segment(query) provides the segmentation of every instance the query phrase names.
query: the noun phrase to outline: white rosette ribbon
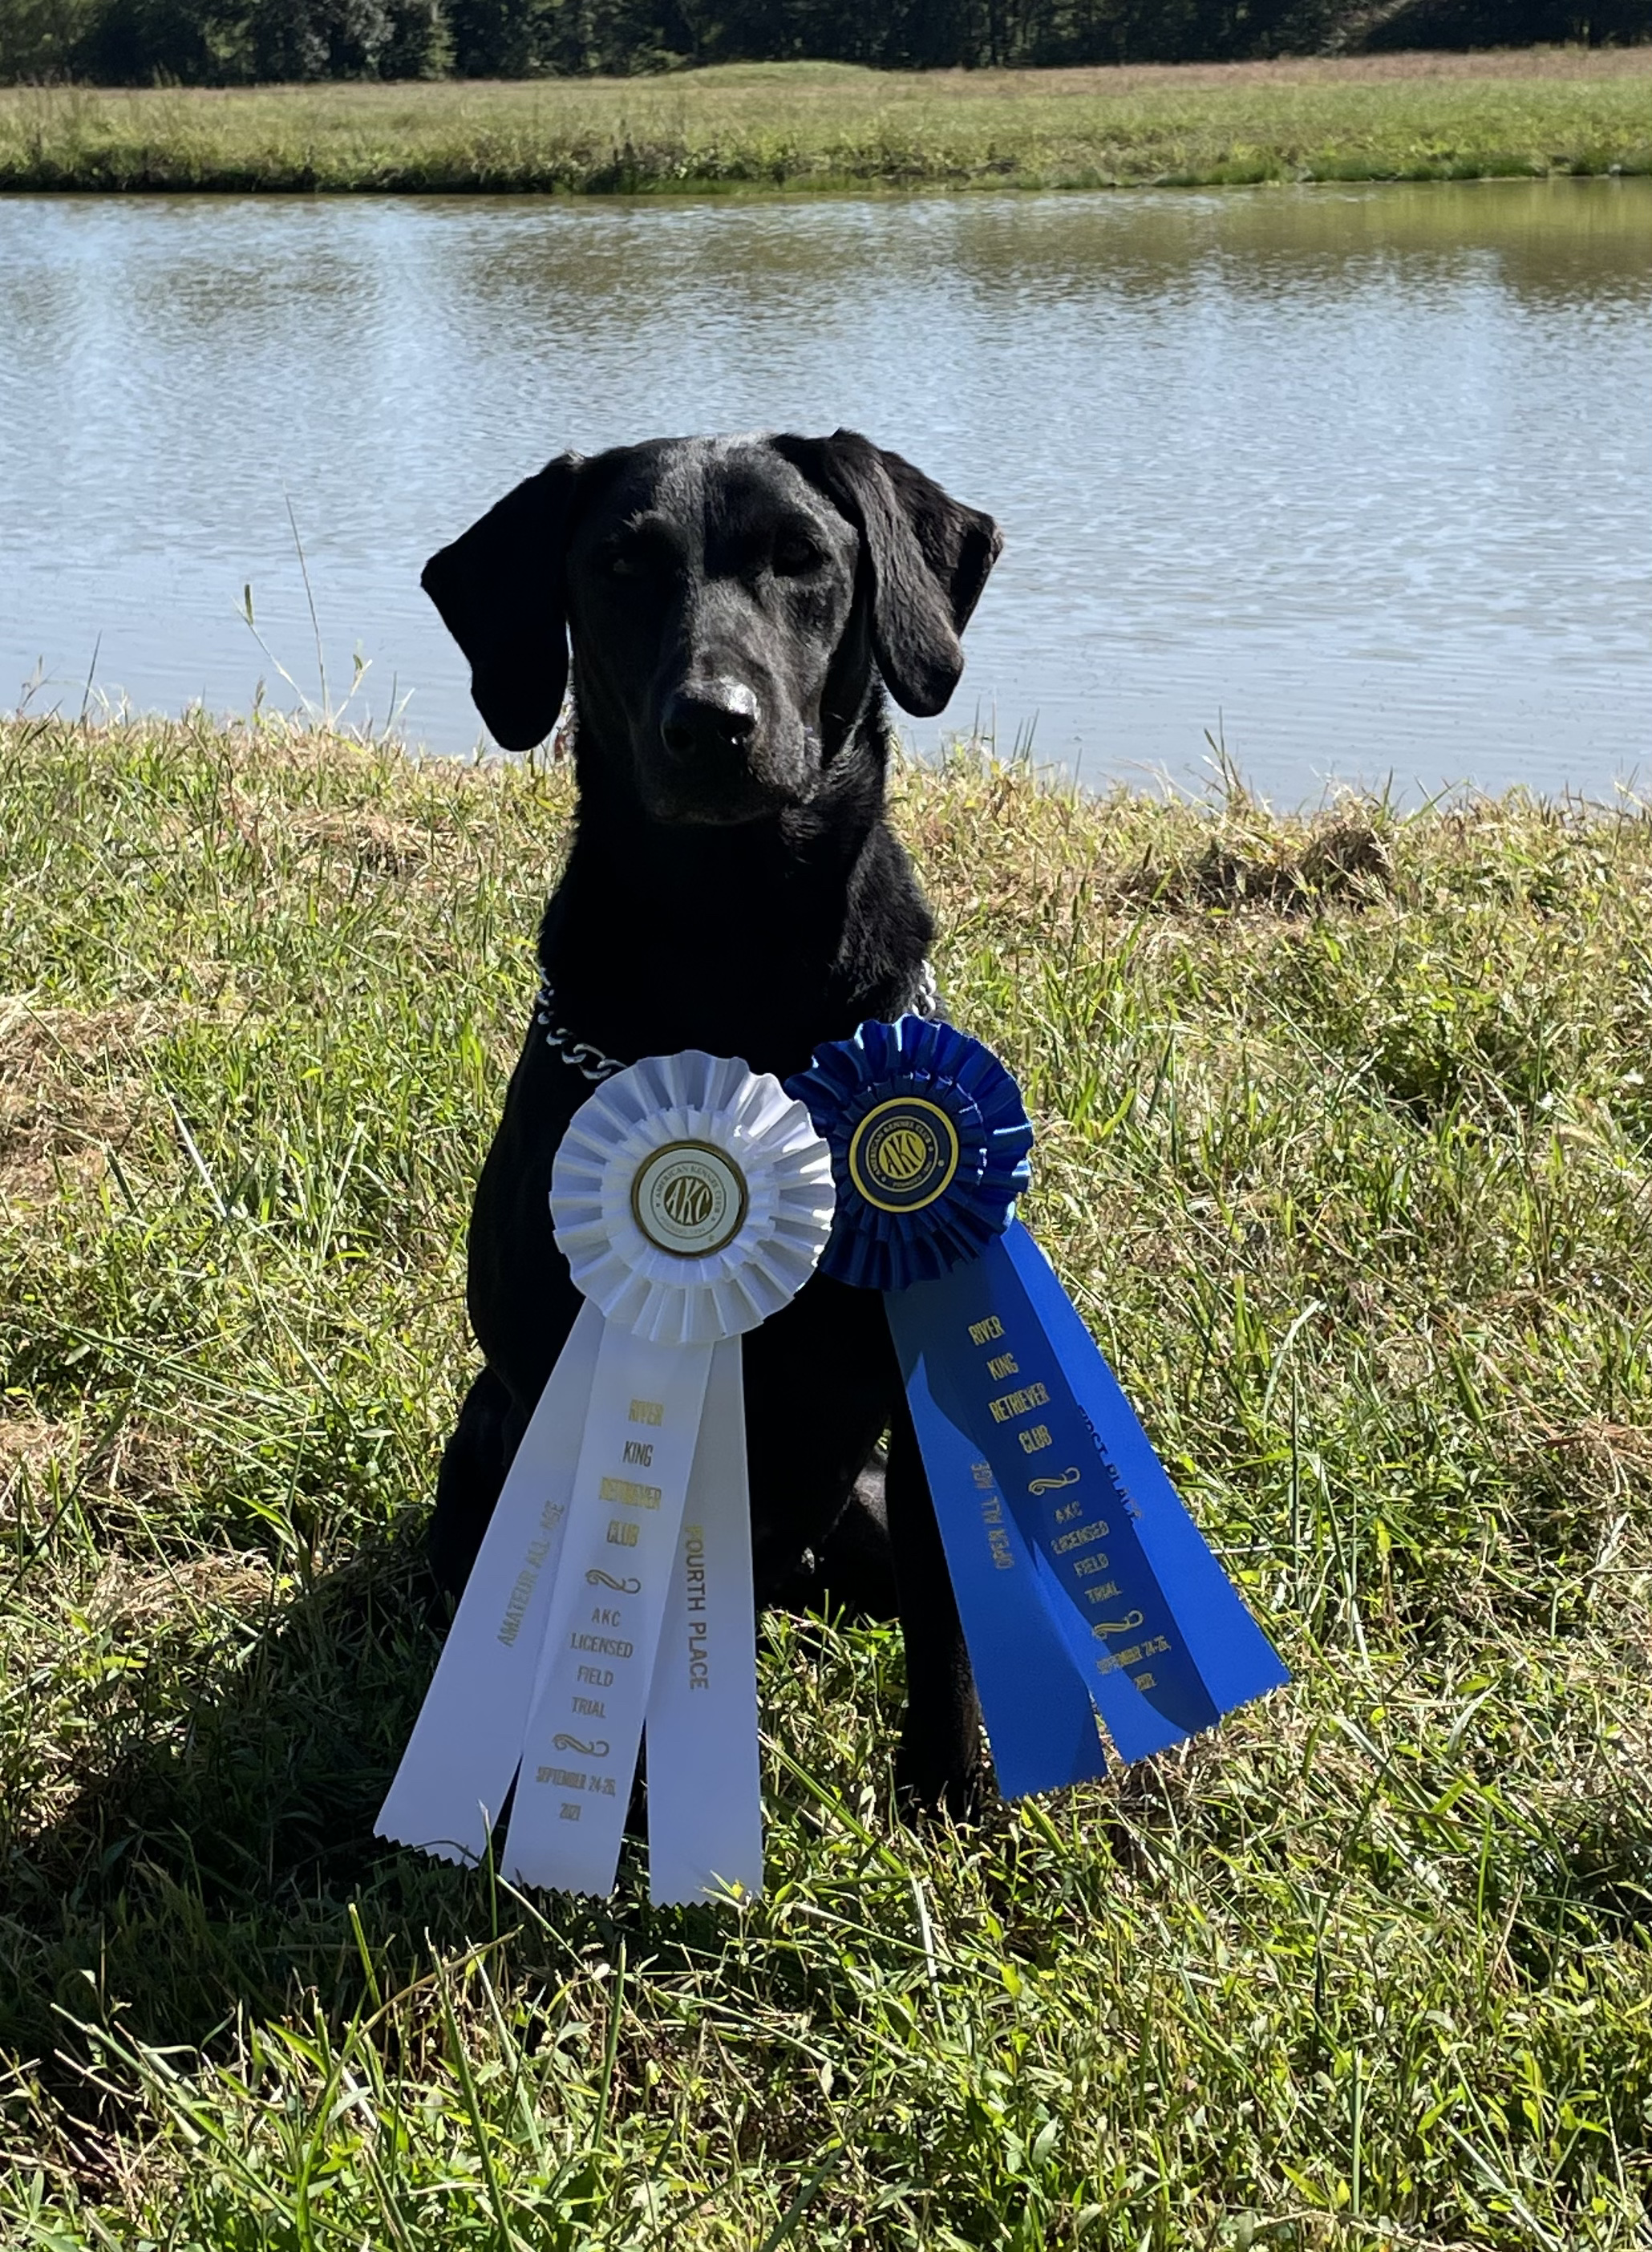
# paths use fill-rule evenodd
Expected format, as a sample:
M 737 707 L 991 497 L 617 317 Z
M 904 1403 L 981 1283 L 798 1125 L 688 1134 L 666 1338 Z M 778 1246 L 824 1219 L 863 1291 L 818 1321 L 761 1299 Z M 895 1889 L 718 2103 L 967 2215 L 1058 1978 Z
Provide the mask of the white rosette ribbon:
M 555 1235 L 585 1302 L 513 1460 L 414 1731 L 377 1825 L 379 1833 L 460 1861 L 480 1861 L 514 1777 L 517 1790 L 501 1866 L 509 1880 L 600 1894 L 612 1890 L 640 1741 L 647 1727 L 650 1896 L 659 1903 L 758 1894 L 762 1881 L 753 1588 L 739 1337 L 788 1304 L 812 1273 L 830 1232 L 834 1199 L 829 1152 L 802 1104 L 741 1062 L 692 1052 L 648 1059 L 604 1081 L 572 1120 L 553 1164 L 551 1196 Z

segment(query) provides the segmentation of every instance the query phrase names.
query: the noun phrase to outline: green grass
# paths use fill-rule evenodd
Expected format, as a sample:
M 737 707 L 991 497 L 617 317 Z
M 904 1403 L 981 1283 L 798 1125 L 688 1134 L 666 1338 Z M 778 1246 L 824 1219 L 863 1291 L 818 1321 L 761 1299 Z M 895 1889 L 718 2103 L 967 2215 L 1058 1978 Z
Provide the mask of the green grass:
M 653 79 L 413 86 L 332 85 L 231 92 L 0 89 L 0 189 L 633 192 L 987 186 L 1066 187 L 1316 179 L 1451 178 L 1652 170 L 1652 48 L 1148 69 L 896 74 L 820 65 L 747 66 Z
M 530 1897 L 374 1842 L 371 1823 L 436 1653 L 416 1560 L 438 1448 L 472 1361 L 460 1295 L 466 1204 L 532 993 L 531 931 L 570 811 L 563 773 L 462 768 L 267 729 L 0 725 L 0 2243 L 271 2252 L 967 2248 L 1644 2248 L 1652 2186 L 1651 1240 L 1652 817 L 1511 800 L 1401 817 L 1371 803 L 1279 820 L 1237 795 L 1210 807 L 1065 797 L 980 761 L 901 780 L 898 810 L 941 914 L 942 984 L 1020 1074 L 1041 1132 L 1031 1216 L 1204 1525 L 1285 1649 L 1295 1686 L 1183 1753 L 963 1832 L 901 1830 L 889 1806 L 902 1666 L 897 1637 L 773 1621 L 761 1662 L 771 1892 L 746 1912 L 650 1911 L 630 1863 L 610 1904 Z

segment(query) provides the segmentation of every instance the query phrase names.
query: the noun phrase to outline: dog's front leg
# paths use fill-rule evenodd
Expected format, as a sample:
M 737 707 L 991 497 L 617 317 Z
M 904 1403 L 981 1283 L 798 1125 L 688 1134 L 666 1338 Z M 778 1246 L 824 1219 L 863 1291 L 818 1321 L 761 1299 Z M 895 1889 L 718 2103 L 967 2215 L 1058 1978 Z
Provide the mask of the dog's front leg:
M 485 1366 L 473 1381 L 441 1459 L 434 1508 L 426 1533 L 427 1556 L 439 1586 L 455 1603 L 462 1593 L 527 1421 L 496 1373 Z
M 907 1705 L 896 1763 L 897 1804 L 905 1815 L 940 1811 L 960 1819 L 972 1819 L 980 1810 L 985 1783 L 981 1716 L 966 1646 L 928 1482 L 905 1396 L 896 1407 L 890 1442 L 885 1484 L 886 1508 L 906 1659 Z

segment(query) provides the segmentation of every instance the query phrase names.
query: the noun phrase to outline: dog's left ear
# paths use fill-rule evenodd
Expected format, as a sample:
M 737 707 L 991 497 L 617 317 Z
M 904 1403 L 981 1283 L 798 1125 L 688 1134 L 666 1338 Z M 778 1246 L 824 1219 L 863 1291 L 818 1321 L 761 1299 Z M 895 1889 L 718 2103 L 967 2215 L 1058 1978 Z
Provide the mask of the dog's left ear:
M 549 735 L 560 712 L 568 671 L 564 564 L 582 457 L 567 453 L 519 485 L 426 565 L 420 581 L 471 665 L 471 695 L 491 734 L 508 751 L 528 751 Z
M 820 490 L 860 532 L 871 583 L 873 650 L 885 681 L 901 707 L 915 716 L 934 716 L 948 702 L 964 668 L 959 640 L 1003 546 L 1003 534 L 993 518 L 957 501 L 900 455 L 880 449 L 856 432 L 840 429 L 828 439 L 774 436 L 773 446 Z

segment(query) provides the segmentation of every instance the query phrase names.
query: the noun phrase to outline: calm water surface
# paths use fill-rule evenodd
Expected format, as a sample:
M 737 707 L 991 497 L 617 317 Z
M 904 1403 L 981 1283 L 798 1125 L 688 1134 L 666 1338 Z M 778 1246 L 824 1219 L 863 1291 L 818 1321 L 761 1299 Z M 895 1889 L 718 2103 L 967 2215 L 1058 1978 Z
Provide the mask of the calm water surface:
M 423 558 L 551 454 L 669 432 L 857 425 L 1000 517 L 1010 543 L 968 640 L 969 670 L 942 727 L 982 722 L 1090 780 L 1199 773 L 1208 729 L 1277 802 L 1315 799 L 1332 778 L 1393 780 L 1412 796 L 1450 781 L 1595 792 L 1652 765 L 1652 183 L 1607 181 L 899 201 L 628 205 L 474 199 L 0 198 L 0 701 L 79 709 L 87 689 L 143 707 L 232 707 L 318 692 L 316 657 L 288 506 L 307 558 L 335 703 L 359 653 L 371 665 L 349 714 L 381 724 L 395 705 L 411 737 L 458 753 L 478 739 L 462 663 L 416 587 Z M 239 612 L 250 583 L 261 649 Z

